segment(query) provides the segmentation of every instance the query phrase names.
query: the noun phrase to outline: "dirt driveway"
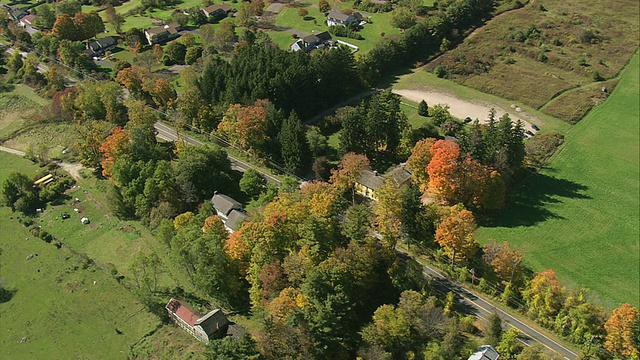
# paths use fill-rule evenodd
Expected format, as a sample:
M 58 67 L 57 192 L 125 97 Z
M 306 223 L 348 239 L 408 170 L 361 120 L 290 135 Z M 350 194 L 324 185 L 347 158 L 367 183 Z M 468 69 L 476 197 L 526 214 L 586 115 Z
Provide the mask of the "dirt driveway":
M 447 94 L 435 92 L 417 90 L 399 89 L 394 89 L 393 92 L 408 100 L 417 103 L 425 100 L 429 106 L 440 104 L 446 104 L 450 106 L 449 112 L 456 118 L 463 119 L 470 116 L 473 120 L 477 118 L 480 122 L 486 122 L 488 119 L 488 115 L 491 109 L 495 109 L 497 118 L 499 118 L 507 112 L 513 121 L 522 120 L 525 124 L 525 131 L 538 132 L 532 126 L 530 120 L 532 117 L 523 111 L 519 112 L 514 109 L 508 111 L 495 105 L 482 102 L 473 102 L 455 97 Z

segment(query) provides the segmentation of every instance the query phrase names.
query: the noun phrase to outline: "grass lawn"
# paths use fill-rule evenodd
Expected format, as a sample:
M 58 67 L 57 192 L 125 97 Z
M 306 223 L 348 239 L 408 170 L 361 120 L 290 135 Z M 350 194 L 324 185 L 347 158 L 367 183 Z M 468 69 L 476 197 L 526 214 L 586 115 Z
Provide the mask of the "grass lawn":
M 17 84 L 12 92 L 0 94 L 0 140 L 8 137 L 14 132 L 18 130 L 36 114 L 38 108 L 42 105 L 47 105 L 49 101 L 40 97 L 30 88 L 21 84 Z
M 547 169 L 525 181 L 519 190 L 527 193 L 518 197 L 494 224 L 480 228 L 476 233 L 483 244 L 490 240 L 507 241 L 524 253 L 526 264 L 536 271 L 552 268 L 566 284 L 584 286 L 594 291 L 606 308 L 611 309 L 626 301 L 638 307 L 640 298 L 639 219 L 640 215 L 639 106 L 639 63 L 637 52 L 622 74 L 619 84 L 606 102 L 595 108 L 566 134 L 565 145 L 552 159 Z
M 110 276 L 98 267 L 87 263 L 65 246 L 59 249 L 33 236 L 16 219 L 16 215 L 3 206 L 0 210 L 0 227 L 3 233 L 0 237 L 2 278 L 6 287 L 15 291 L 13 299 L 0 305 L 1 320 L 0 325 L 0 356 L 9 359 L 36 359 L 41 358 L 56 359 L 83 358 L 126 359 L 130 346 L 159 325 L 159 320 L 145 311 L 138 312 L 144 307 L 128 292 Z M 15 155 L 0 153 L 0 183 L 12 172 L 17 170 L 33 175 L 39 168 L 30 162 Z M 20 343 L 22 338 L 27 338 L 26 342 Z M 29 261 L 25 259 L 33 253 Z

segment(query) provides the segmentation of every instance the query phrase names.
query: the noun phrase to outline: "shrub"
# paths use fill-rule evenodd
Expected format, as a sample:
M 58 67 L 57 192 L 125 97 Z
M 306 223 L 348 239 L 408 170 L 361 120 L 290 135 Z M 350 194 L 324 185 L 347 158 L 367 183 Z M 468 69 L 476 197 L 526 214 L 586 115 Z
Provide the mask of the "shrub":
M 439 65 L 434 68 L 434 73 L 438 78 L 442 78 L 446 77 L 447 73 L 446 69 L 443 66 Z
M 525 145 L 527 163 L 532 167 L 538 169 L 542 167 L 564 141 L 564 136 L 557 132 L 550 132 L 548 133 L 540 134 L 527 141 Z

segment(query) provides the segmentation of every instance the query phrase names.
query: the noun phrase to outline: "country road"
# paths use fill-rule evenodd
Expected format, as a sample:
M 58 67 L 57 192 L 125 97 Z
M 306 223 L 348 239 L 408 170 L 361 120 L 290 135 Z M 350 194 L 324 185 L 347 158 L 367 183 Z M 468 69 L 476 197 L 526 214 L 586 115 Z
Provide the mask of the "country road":
M 467 310 L 479 318 L 485 320 L 494 312 L 498 314 L 504 323 L 519 330 L 521 334 L 519 338 L 525 345 L 530 346 L 533 342 L 537 342 L 549 349 L 561 355 L 565 358 L 571 360 L 577 359 L 578 355 L 574 352 L 550 337 L 522 322 L 516 318 L 498 308 L 468 288 L 452 281 L 435 269 L 427 265 L 415 257 L 414 258 L 423 268 L 423 273 L 430 278 L 438 291 L 445 294 L 450 291 L 455 294 L 457 305 Z M 407 256 L 412 256 L 399 250 L 398 251 Z
M 229 155 L 227 155 L 231 162 L 232 169 L 243 172 L 251 168 L 252 168 L 262 174 L 268 181 L 278 183 L 282 182 L 277 178 L 240 160 Z M 153 125 L 158 132 L 156 136 L 164 140 L 174 142 L 178 140 L 178 133 L 174 128 L 159 122 L 157 122 Z M 205 144 L 188 136 L 183 134 L 179 134 L 181 139 L 192 145 L 201 146 Z

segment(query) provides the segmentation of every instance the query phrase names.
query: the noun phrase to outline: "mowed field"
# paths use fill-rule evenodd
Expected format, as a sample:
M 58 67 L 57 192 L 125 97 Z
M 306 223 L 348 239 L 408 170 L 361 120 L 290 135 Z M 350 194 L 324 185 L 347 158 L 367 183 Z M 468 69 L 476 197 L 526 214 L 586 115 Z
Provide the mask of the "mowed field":
M 483 244 L 490 240 L 507 241 L 524 253 L 525 263 L 535 271 L 554 269 L 566 285 L 588 287 L 608 310 L 626 302 L 638 307 L 640 296 L 640 240 L 639 220 L 640 216 L 639 105 L 639 63 L 637 52 L 622 74 L 619 84 L 606 102 L 595 108 L 566 134 L 565 145 L 552 159 L 547 169 L 525 181 L 519 190 L 521 194 L 494 224 L 480 228 L 476 234 Z
M 0 214 L 0 275 L 5 288 L 15 291 L 12 299 L 0 305 L 0 358 L 7 359 L 127 359 L 131 346 L 160 325 L 158 318 L 148 313 L 144 307 L 110 275 L 64 246 L 60 249 L 35 237 L 17 221 L 16 214 L 6 207 L 0 207 Z M 12 171 L 20 171 L 32 176 L 40 168 L 15 155 L 0 152 L 0 184 Z

